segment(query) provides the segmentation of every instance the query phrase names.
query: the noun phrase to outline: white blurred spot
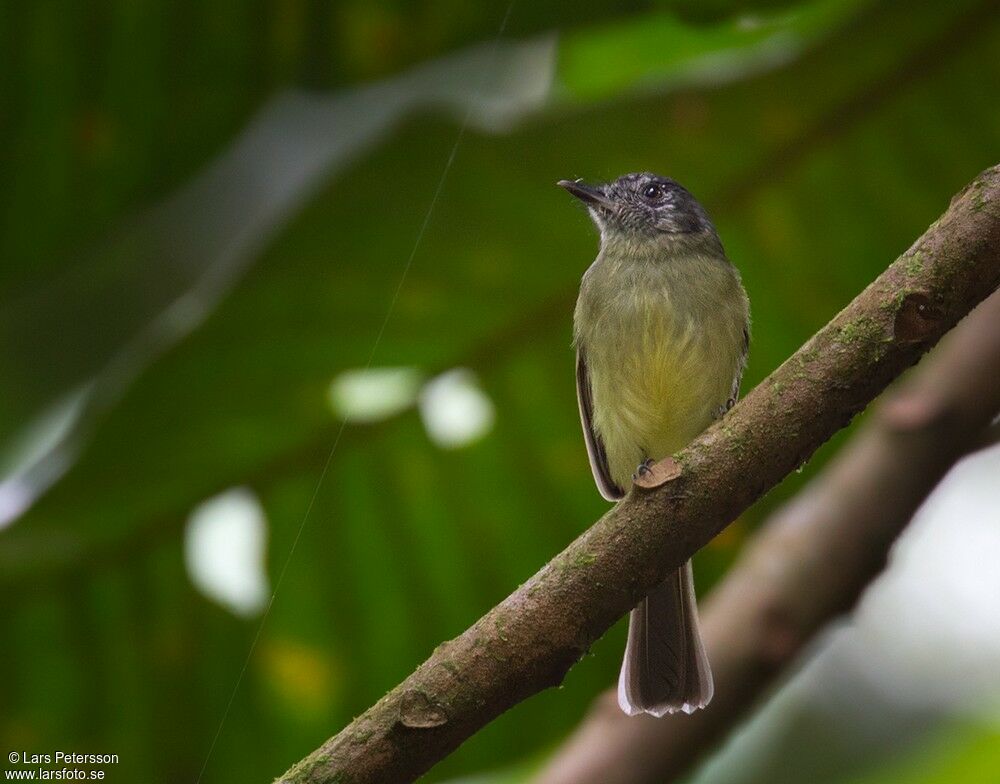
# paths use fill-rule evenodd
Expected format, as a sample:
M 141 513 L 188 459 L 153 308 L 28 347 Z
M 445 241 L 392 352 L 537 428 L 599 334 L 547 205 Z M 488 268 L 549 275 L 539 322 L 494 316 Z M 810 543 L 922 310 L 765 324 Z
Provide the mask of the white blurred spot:
M 407 367 L 391 368 L 359 369 L 346 371 L 337 376 L 331 383 L 328 392 L 328 403 L 337 415 L 351 422 L 373 422 L 387 418 L 404 410 L 415 403 L 423 376 L 415 368 Z
M 74 449 L 68 442 L 68 437 L 77 424 L 92 392 L 89 384 L 78 388 L 65 396 L 26 425 L 0 455 L 0 530 L 10 525 L 32 505 L 39 494 L 61 475 L 71 461 Z
M 456 448 L 467 444 L 479 438 L 491 429 L 495 416 L 494 405 L 480 388 L 474 374 L 467 369 L 459 368 L 443 373 L 426 383 L 420 393 L 419 408 L 428 435 L 437 445 L 446 448 Z
M 34 496 L 30 488 L 19 475 L 0 480 L 0 530 L 7 527 L 23 514 L 30 506 Z
M 1000 621 L 997 614 L 1000 590 L 1000 506 L 997 502 L 997 479 L 1000 475 L 1000 446 L 968 456 L 951 470 L 925 502 L 893 550 L 889 569 L 865 596 L 855 616 L 853 644 L 858 649 L 874 688 L 882 689 L 893 699 L 929 704 L 958 713 L 977 713 L 981 710 L 1000 718 Z
M 194 509 L 188 521 L 185 536 L 185 560 L 188 573 L 193 583 L 202 593 L 238 615 L 249 616 L 259 613 L 265 607 L 270 591 L 265 566 L 267 523 L 264 511 L 255 495 L 247 488 L 234 488 L 207 500 Z

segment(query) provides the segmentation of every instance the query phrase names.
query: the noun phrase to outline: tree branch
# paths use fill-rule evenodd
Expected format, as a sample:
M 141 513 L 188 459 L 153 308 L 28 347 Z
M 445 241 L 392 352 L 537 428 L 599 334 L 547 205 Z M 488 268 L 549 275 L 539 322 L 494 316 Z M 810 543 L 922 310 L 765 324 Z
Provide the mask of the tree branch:
M 996 291 L 948 336 L 907 384 L 878 409 L 860 432 L 804 491 L 772 516 L 706 602 L 702 628 L 717 684 L 715 702 L 694 716 L 628 718 L 619 710 L 613 689 L 601 694 L 583 723 L 537 777 L 537 784 L 649 784 L 674 780 L 730 730 L 807 643 L 832 617 L 852 606 L 883 566 L 891 545 L 944 473 L 966 453 L 992 445 L 1000 434 L 997 424 L 981 429 L 1000 407 L 1000 294 Z
M 660 487 L 634 490 L 522 586 L 460 636 L 441 645 L 413 674 L 347 727 L 284 774 L 281 782 L 318 784 L 411 781 L 508 708 L 544 688 L 557 685 L 590 645 L 652 588 L 710 540 L 751 503 L 798 466 L 1000 283 L 1000 166 L 983 173 L 954 200 L 945 215 L 848 306 L 730 412 L 683 451 L 657 465 Z

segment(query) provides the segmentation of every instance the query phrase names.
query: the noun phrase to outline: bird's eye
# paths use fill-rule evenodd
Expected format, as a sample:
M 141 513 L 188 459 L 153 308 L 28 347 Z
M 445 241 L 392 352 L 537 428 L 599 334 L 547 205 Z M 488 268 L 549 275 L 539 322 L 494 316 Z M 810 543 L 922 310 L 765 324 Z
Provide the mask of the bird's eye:
M 654 184 L 649 184 L 643 191 L 643 196 L 647 199 L 653 201 L 657 201 L 661 199 L 663 195 L 663 191 L 660 185 Z

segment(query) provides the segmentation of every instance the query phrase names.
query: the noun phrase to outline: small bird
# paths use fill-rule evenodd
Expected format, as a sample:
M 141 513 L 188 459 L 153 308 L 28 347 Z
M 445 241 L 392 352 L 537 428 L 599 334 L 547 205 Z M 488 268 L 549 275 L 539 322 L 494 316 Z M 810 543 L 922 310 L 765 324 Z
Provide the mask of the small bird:
M 728 261 L 717 233 L 705 210 L 687 190 L 672 179 L 649 173 L 632 173 L 600 186 L 562 179 L 558 184 L 584 202 L 601 235 L 599 255 L 583 276 L 574 316 L 577 397 L 586 446 L 597 487 L 606 500 L 621 499 L 632 481 L 654 462 L 682 449 L 735 403 L 749 348 L 749 303 L 737 269 Z M 714 691 L 712 676 L 699 631 L 691 561 L 648 594 L 631 612 L 627 645 L 618 686 L 618 703 L 627 715 L 691 712 L 708 704 Z

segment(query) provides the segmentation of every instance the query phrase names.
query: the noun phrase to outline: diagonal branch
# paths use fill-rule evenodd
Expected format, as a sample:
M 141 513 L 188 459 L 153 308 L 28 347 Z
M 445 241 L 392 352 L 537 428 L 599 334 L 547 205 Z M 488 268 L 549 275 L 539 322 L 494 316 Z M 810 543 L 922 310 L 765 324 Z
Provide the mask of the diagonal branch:
M 893 542 L 948 468 L 967 453 L 996 444 L 1000 429 L 996 423 L 981 431 L 974 428 L 1000 409 L 1000 291 L 993 293 L 936 348 L 907 384 L 880 406 L 862 430 L 804 491 L 770 518 L 707 601 L 703 615 L 704 634 L 716 681 L 716 701 L 695 716 L 627 717 L 619 710 L 614 689 L 599 696 L 586 719 L 536 779 L 536 784 L 649 784 L 673 781 L 728 732 L 812 638 L 834 616 L 853 605 L 884 564 Z
M 660 487 L 633 491 L 522 586 L 460 636 L 439 646 L 427 661 L 365 713 L 282 776 L 281 782 L 317 784 L 412 781 L 506 709 L 544 688 L 557 685 L 590 645 L 668 573 L 682 564 L 749 505 L 799 465 L 1000 284 L 1000 166 L 985 172 L 953 200 L 946 214 L 848 306 L 730 412 L 683 451 L 659 464 Z M 953 427 L 982 429 L 988 421 L 963 421 L 959 411 Z

